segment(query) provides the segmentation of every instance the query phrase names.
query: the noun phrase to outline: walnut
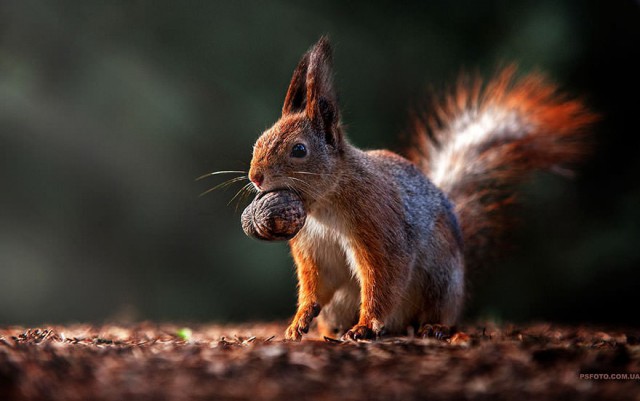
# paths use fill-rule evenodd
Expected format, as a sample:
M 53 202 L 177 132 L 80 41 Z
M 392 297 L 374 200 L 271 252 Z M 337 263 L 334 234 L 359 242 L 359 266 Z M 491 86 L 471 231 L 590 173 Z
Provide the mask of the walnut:
M 306 212 L 302 200 L 295 192 L 288 190 L 277 190 L 271 192 L 259 193 L 243 212 L 241 219 L 243 230 L 248 236 L 263 240 L 271 241 L 288 240 L 292 238 L 301 230 L 305 223 L 306 217 Z

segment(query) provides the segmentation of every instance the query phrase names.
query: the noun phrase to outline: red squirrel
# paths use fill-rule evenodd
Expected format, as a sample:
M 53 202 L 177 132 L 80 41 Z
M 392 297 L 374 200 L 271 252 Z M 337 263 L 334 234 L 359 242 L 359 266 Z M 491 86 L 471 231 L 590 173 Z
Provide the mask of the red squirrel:
M 593 117 L 581 102 L 567 99 L 537 74 L 517 80 L 513 68 L 507 68 L 486 84 L 459 85 L 456 91 L 437 107 L 432 118 L 417 121 L 416 144 L 404 157 L 387 150 L 363 151 L 352 145 L 345 136 L 332 77 L 332 53 L 328 38 L 322 37 L 301 59 L 294 72 L 285 97 L 281 118 L 258 138 L 253 150 L 249 178 L 259 192 L 286 188 L 292 189 L 301 195 L 307 214 L 306 224 L 289 243 L 297 269 L 299 288 L 297 311 L 284 335 L 288 340 L 300 340 L 317 316 L 320 334 L 358 340 L 374 338 L 382 333 L 402 334 L 411 326 L 419 331 L 434 324 L 454 325 L 460 315 L 465 297 L 465 262 L 490 244 L 504 224 L 504 206 L 514 198 L 514 186 L 536 170 L 552 170 L 577 160 L 583 152 L 582 139 Z

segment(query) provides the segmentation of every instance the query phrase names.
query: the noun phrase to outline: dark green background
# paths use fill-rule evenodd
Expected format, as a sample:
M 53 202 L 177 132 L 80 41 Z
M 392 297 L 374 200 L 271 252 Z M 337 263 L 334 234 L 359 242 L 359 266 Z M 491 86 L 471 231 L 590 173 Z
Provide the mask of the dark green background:
M 429 88 L 443 88 L 463 70 L 490 73 L 501 63 L 517 61 L 525 72 L 538 67 L 570 92 L 581 96 L 604 117 L 596 130 L 593 156 L 573 181 L 541 174 L 525 191 L 520 228 L 512 233 L 514 249 L 506 259 L 475 278 L 467 318 L 534 319 L 639 324 L 640 224 L 638 62 L 640 18 L 637 1 L 425 1 L 421 2 L 285 1 L 111 1 L 43 1 L 0 2 L 0 324 L 145 319 L 216 321 L 285 318 L 295 307 L 294 269 L 285 244 L 261 243 L 244 237 L 239 222 L 240 211 L 226 205 L 236 191 L 216 192 L 201 198 L 197 195 L 220 180 L 194 181 L 195 176 L 218 169 L 247 169 L 255 137 L 277 119 L 290 75 L 301 54 L 322 34 L 329 33 L 335 46 L 336 81 L 350 138 L 360 147 L 399 147 L 398 136 L 407 126 L 409 110 L 424 102 Z

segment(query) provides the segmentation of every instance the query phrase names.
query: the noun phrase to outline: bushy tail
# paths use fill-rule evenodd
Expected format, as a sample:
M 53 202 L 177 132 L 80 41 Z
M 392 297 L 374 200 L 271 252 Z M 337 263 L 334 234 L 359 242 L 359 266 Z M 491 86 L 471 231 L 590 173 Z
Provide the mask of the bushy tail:
M 514 202 L 516 186 L 538 170 L 546 170 L 561 173 L 570 173 L 569 167 L 585 154 L 585 129 L 596 119 L 581 102 L 566 98 L 536 73 L 516 80 L 514 67 L 507 67 L 485 86 L 479 79 L 472 82 L 461 80 L 456 89 L 435 111 L 431 117 L 416 120 L 414 139 L 418 142 L 410 151 L 409 157 L 422 168 L 429 178 L 445 192 L 454 203 L 460 222 L 465 245 L 465 257 L 468 264 L 476 264 L 496 249 L 508 223 L 508 205 Z

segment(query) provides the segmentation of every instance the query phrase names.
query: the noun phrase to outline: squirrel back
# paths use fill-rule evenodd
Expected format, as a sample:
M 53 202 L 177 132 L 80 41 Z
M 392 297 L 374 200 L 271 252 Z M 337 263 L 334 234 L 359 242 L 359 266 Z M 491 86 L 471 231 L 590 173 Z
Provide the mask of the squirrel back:
M 536 72 L 518 79 L 515 66 L 511 65 L 501 71 L 486 84 L 479 79 L 462 78 L 453 93 L 435 105 L 428 115 L 413 120 L 413 145 L 407 151 L 407 155 L 453 202 L 459 219 L 465 246 L 465 259 L 467 267 L 479 264 L 499 248 L 505 229 L 509 227 L 509 208 L 517 199 L 517 186 L 528 179 L 536 171 L 548 171 L 562 175 L 572 175 L 571 167 L 581 160 L 587 152 L 586 142 L 587 129 L 597 118 L 578 100 L 570 99 Z

